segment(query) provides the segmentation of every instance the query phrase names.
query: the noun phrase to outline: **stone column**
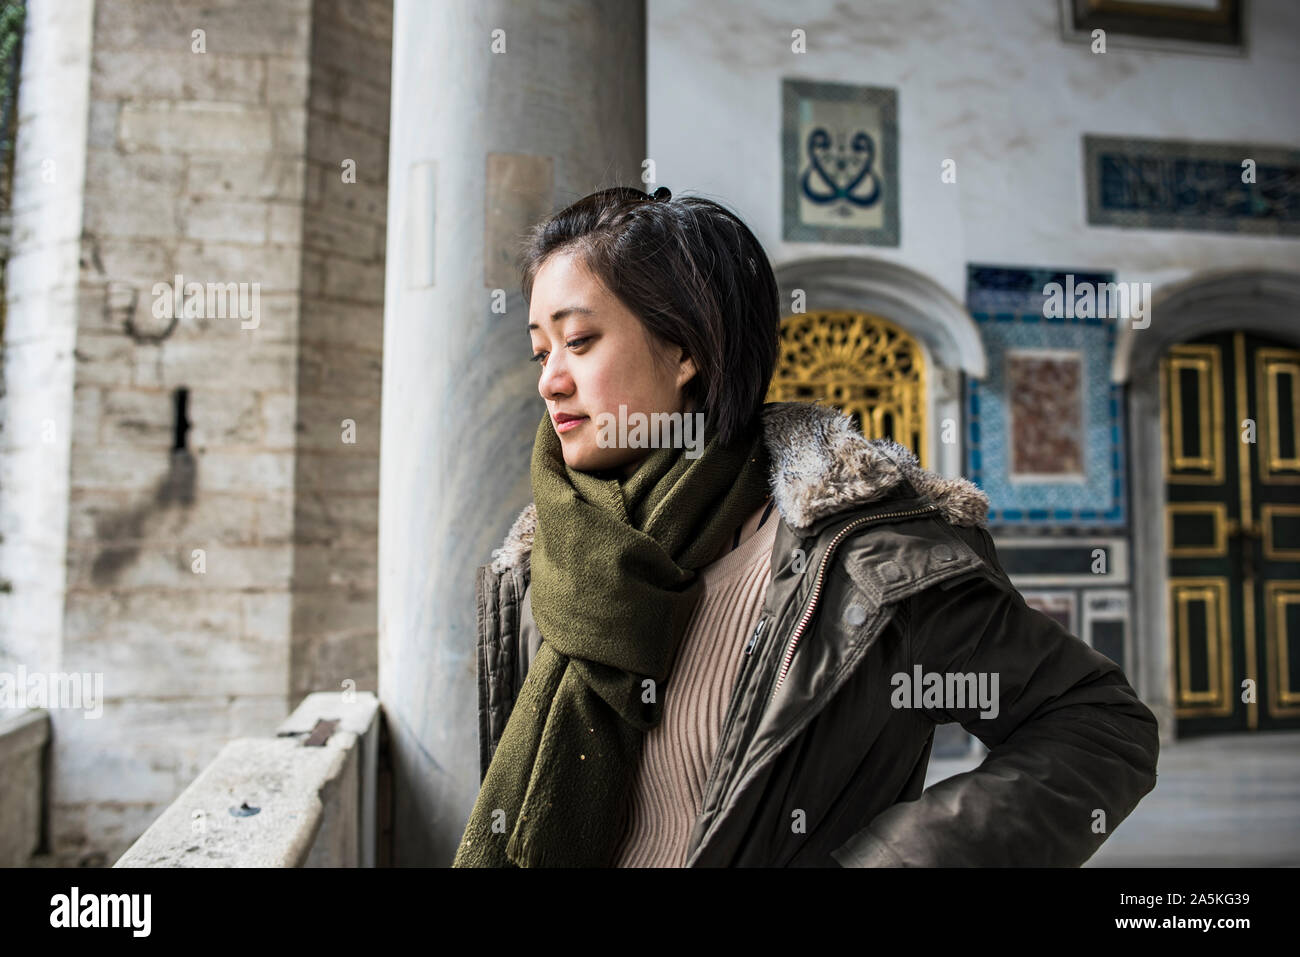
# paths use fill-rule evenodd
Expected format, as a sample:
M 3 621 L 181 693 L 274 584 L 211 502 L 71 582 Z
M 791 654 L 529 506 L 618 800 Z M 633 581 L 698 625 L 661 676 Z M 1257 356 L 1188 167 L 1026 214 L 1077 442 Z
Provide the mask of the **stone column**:
M 87 155 L 86 129 L 89 123 L 93 4 L 87 0 L 74 0 L 65 4 L 34 4 L 27 7 L 21 77 L 18 88 L 13 186 L 11 255 L 5 272 L 7 311 L 4 332 L 4 392 L 0 409 L 0 670 L 13 675 L 21 664 L 29 671 L 51 671 L 59 667 L 66 583 L 69 471 L 74 423 L 73 388 L 78 311 L 78 261 L 80 256 Z
M 396 0 L 394 22 L 380 487 L 379 688 L 390 735 L 394 793 L 393 864 L 442 866 L 451 862 L 479 786 L 474 575 L 531 497 L 528 467 L 535 428 L 546 407 L 537 392 L 516 265 L 518 239 L 529 224 L 604 185 L 638 184 L 645 151 L 645 4 L 608 4 L 586 0 L 521 5 L 499 0 Z

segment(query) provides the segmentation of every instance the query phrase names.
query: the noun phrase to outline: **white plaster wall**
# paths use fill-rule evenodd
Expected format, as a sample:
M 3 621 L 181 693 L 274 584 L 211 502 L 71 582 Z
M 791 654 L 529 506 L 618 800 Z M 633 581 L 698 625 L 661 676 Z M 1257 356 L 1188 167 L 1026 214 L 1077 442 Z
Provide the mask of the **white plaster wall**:
M 1300 269 L 1300 239 L 1087 226 L 1082 134 L 1257 143 L 1300 148 L 1300 5 L 1288 0 L 1257 0 L 1248 5 L 1246 57 L 1111 48 L 1105 55 L 1060 38 L 1058 0 L 861 0 L 857 2 L 756 0 L 648 0 L 648 145 L 660 185 L 713 198 L 739 211 L 776 262 L 817 255 L 857 253 L 907 265 L 926 274 L 963 302 L 967 262 L 1115 269 L 1120 280 L 1151 281 L 1154 289 L 1203 269 L 1266 268 Z M 901 244 L 897 247 L 791 242 L 781 240 L 781 80 L 785 77 L 890 87 L 898 91 Z M 940 164 L 948 157 L 957 163 L 957 183 L 940 182 Z M 791 31 L 806 30 L 807 53 L 791 53 Z
M 1300 147 L 1300 5 L 1291 0 L 1255 0 L 1247 5 L 1245 56 L 1171 52 L 1110 46 L 1105 55 L 1061 38 L 1058 0 L 803 0 L 716 0 L 704 5 L 681 0 L 647 0 L 647 145 L 660 185 L 718 200 L 738 211 L 765 246 L 774 265 L 820 256 L 861 256 L 911 267 L 964 303 L 967 263 L 1114 270 L 1119 281 L 1150 282 L 1153 297 L 1196 274 L 1267 269 L 1300 273 L 1300 237 L 1271 238 L 1202 231 L 1087 226 L 1083 134 Z M 894 88 L 898 95 L 901 245 L 895 247 L 793 242 L 782 240 L 781 81 L 786 77 Z M 1167 635 L 1161 618 L 1163 585 L 1148 580 L 1130 623 L 1130 640 L 1141 642 L 1127 661 L 1136 688 L 1155 710 L 1166 734 L 1172 733 Z M 957 457 L 940 453 L 936 467 L 950 474 L 961 466 Z M 956 161 L 957 183 L 940 182 L 943 160 Z M 806 30 L 806 54 L 791 52 L 791 32 Z M 1151 327 L 1185 318 L 1155 310 Z M 1133 488 L 1130 504 L 1137 522 L 1147 513 Z

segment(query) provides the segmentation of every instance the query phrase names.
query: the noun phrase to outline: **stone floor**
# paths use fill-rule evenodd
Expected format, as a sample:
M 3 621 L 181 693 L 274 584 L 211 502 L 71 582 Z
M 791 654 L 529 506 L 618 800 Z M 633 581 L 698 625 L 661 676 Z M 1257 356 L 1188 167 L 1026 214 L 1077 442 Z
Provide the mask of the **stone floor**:
M 1247 734 L 1194 738 L 1162 744 L 1156 789 L 1149 793 L 1085 866 L 1094 867 L 1133 867 L 1156 866 L 1189 867 L 1300 866 L 1300 732 L 1255 732 Z M 982 751 L 968 759 L 932 760 L 927 775 L 927 785 L 978 765 L 985 755 Z

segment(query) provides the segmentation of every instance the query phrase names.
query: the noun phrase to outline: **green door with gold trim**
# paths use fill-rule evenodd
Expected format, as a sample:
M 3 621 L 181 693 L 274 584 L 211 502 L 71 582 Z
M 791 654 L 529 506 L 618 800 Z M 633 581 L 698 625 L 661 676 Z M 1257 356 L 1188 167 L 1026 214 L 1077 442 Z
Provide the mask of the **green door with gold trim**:
M 1203 337 L 1172 347 L 1161 363 L 1163 461 L 1167 498 L 1164 520 L 1168 571 L 1167 607 L 1174 671 L 1173 680 L 1178 736 L 1300 727 L 1300 351 L 1239 331 Z

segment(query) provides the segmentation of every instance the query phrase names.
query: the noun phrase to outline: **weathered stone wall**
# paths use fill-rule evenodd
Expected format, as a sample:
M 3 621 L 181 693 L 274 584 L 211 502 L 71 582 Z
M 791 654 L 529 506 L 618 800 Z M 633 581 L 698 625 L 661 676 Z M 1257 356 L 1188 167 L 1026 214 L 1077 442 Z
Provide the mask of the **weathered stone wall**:
M 112 862 L 235 736 L 269 733 L 310 689 L 375 686 L 379 364 L 386 174 L 389 3 L 297 0 L 82 0 L 34 6 L 21 95 L 14 258 L 6 275 L 12 304 L 5 351 L 9 386 L 3 458 L 4 574 L 13 583 L 0 640 L 0 661 L 103 675 L 103 717 L 54 708 L 49 852 L 59 864 Z M 162 309 L 178 274 L 182 308 L 192 300 L 186 283 L 205 284 L 198 309 L 172 316 Z M 207 283 L 244 292 L 245 312 L 222 312 Z M 357 159 L 357 183 L 340 182 L 344 158 Z M 340 439 L 343 418 L 357 421 L 355 445 Z M 55 158 L 56 183 L 39 181 L 46 157 Z
M 297 466 L 294 485 L 293 645 L 291 651 L 292 701 L 313 691 L 339 690 L 350 679 L 358 689 L 377 690 L 377 556 L 381 385 L 388 162 L 389 85 L 392 33 L 392 0 L 316 0 L 312 20 L 310 91 L 307 103 L 304 204 L 302 211 L 302 302 L 299 323 Z

